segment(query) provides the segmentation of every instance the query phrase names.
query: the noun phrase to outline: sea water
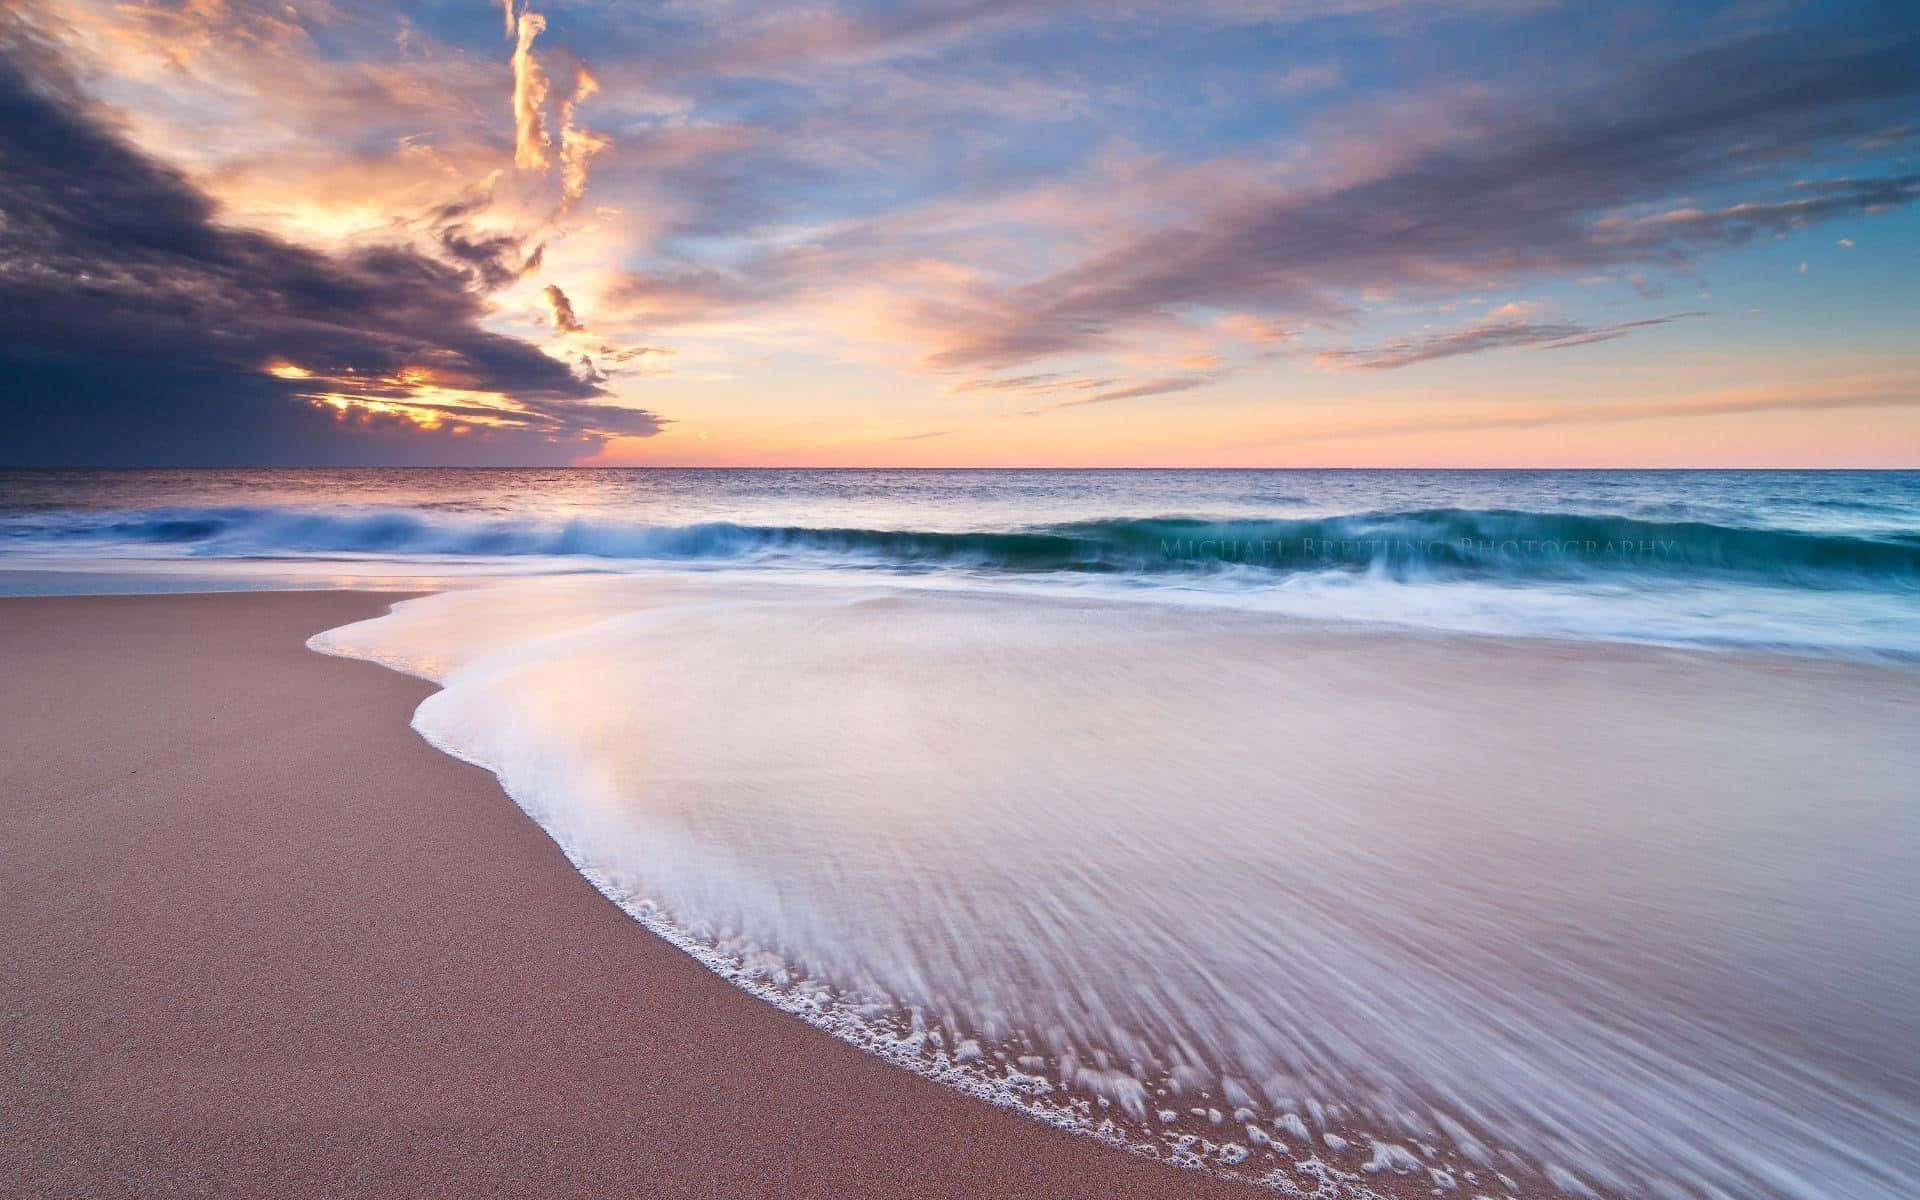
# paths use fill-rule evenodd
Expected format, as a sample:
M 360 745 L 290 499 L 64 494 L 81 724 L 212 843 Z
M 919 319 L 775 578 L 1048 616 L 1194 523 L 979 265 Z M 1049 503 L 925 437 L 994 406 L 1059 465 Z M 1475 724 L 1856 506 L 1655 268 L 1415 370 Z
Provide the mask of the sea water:
M 1825 1198 L 1911 1196 L 1920 1174 L 1920 752 L 1920 477 L 1862 474 L 1207 472 L 239 472 L 0 476 L 1 580 L 196 578 L 223 584 L 438 579 L 463 583 L 312 643 L 439 681 L 414 723 L 434 745 L 489 768 L 607 895 L 710 966 L 789 1011 L 926 1075 L 1136 1150 L 1301 1192 L 1356 1193 L 1390 1180 L 1416 1193 Z
M 200 586 L 427 586 L 461 578 L 626 571 L 649 566 L 877 574 L 967 585 L 1185 594 L 1187 599 L 1314 618 L 1500 634 L 1792 647 L 1850 654 L 1920 654 L 1920 473 L 1773 472 L 556 470 L 0 471 L 0 590 L 143 590 Z

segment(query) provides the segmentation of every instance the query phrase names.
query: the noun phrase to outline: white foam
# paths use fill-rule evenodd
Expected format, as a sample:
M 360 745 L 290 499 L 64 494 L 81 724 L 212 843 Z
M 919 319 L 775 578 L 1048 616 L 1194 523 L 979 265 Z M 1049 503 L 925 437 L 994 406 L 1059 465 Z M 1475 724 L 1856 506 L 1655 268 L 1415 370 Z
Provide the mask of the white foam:
M 1905 781 L 1920 770 L 1906 721 L 1920 692 L 1900 674 L 1832 663 L 1782 667 L 1638 650 L 1578 656 L 1504 644 L 1309 635 L 1272 617 L 1167 605 L 666 577 L 570 581 L 430 597 L 313 642 L 442 681 L 415 724 L 434 745 L 489 768 L 595 884 L 645 924 L 743 988 L 889 1060 L 995 1103 L 1168 1160 L 1246 1175 L 1303 1194 L 1355 1194 L 1363 1178 L 1253 1135 L 1264 1125 L 1330 1151 L 1429 1142 L 1431 1178 L 1493 1163 L 1570 1192 L 1596 1185 L 1623 1194 L 1893 1200 L 1920 1172 L 1920 1114 L 1897 1086 L 1920 1044 L 1920 979 L 1902 950 L 1920 931 L 1920 904 L 1903 884 L 1920 863 Z M 1842 769 L 1846 798 L 1807 820 L 1805 797 L 1830 795 Z M 1248 1144 L 1218 1142 L 1230 1109 Z M 1880 997 L 1861 997 L 1849 980 L 1880 979 Z

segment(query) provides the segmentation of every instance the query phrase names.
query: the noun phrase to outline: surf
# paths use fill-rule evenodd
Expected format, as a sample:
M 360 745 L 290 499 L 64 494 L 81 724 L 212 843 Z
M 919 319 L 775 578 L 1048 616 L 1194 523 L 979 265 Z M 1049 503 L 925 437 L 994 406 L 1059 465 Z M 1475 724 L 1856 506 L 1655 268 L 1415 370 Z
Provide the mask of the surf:
M 1870 537 L 1581 513 L 1451 508 L 1369 512 L 1314 518 L 1226 519 L 1181 516 L 1112 518 L 963 531 L 746 524 L 722 521 L 677 525 L 597 519 L 551 520 L 448 515 L 403 508 L 346 509 L 224 506 L 8 516 L 0 524 L 11 546 L 153 546 L 214 558 L 327 553 L 474 556 L 575 556 L 642 561 L 687 561 L 809 555 L 899 566 L 966 566 L 1013 572 L 1179 573 L 1239 564 L 1281 572 L 1333 568 L 1524 577 L 1621 565 L 1677 573 L 1716 573 L 1813 582 L 1824 576 L 1920 586 L 1920 536 Z
M 404 602 L 387 617 L 320 635 L 312 645 L 438 680 L 414 724 L 433 745 L 488 768 L 606 894 L 712 968 L 786 1010 L 929 1077 L 1141 1152 L 1290 1189 L 1399 1173 L 1496 1195 L 1514 1179 L 1620 1195 L 1893 1198 L 1920 1168 L 1912 1056 L 1920 984 L 1898 951 L 1920 937 L 1920 911 L 1902 880 L 1920 864 L 1904 784 L 1920 767 L 1905 731 L 1917 687 L 1911 671 L 1854 663 L 1803 664 L 1788 688 L 1764 659 L 1587 646 L 1550 656 L 1511 640 L 1339 631 L 1245 610 L 785 577 L 647 574 L 505 586 Z M 1834 760 L 1851 763 L 1848 805 L 1813 809 Z M 1883 981 L 1870 1006 L 1848 980 Z

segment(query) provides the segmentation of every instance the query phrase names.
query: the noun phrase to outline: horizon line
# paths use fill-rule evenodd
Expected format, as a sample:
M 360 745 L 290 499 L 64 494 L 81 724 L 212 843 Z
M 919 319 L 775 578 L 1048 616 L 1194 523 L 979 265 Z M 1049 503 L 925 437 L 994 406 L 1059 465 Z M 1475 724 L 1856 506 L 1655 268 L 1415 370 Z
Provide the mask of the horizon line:
M 1319 465 L 1220 466 L 1216 465 L 944 465 L 810 464 L 410 464 L 330 464 L 68 465 L 0 465 L 0 472 L 271 471 L 562 471 L 599 472 L 664 470 L 687 471 L 722 471 L 1077 472 L 1127 471 L 1230 472 L 1372 472 L 1376 471 L 1554 473 L 1606 472 L 1729 473 L 1758 472 L 1845 473 L 1920 473 L 1920 461 L 1910 466 L 1629 466 L 1523 466 Z

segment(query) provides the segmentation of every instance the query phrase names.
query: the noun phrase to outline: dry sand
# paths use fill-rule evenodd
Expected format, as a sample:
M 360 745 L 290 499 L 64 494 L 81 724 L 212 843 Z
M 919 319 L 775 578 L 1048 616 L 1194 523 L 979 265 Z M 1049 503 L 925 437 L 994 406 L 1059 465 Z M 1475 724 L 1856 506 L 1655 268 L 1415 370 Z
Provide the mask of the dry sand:
M 1129 1156 L 951 1092 L 861 1053 L 739 992 L 637 925 L 588 885 L 486 772 L 434 752 L 407 725 L 429 684 L 304 649 L 310 633 L 381 612 L 394 597 L 336 592 L 0 600 L 0 952 L 7 1054 L 0 1076 L 0 1191 L 17 1195 L 543 1195 L 859 1197 L 1250 1196 L 1248 1189 Z

